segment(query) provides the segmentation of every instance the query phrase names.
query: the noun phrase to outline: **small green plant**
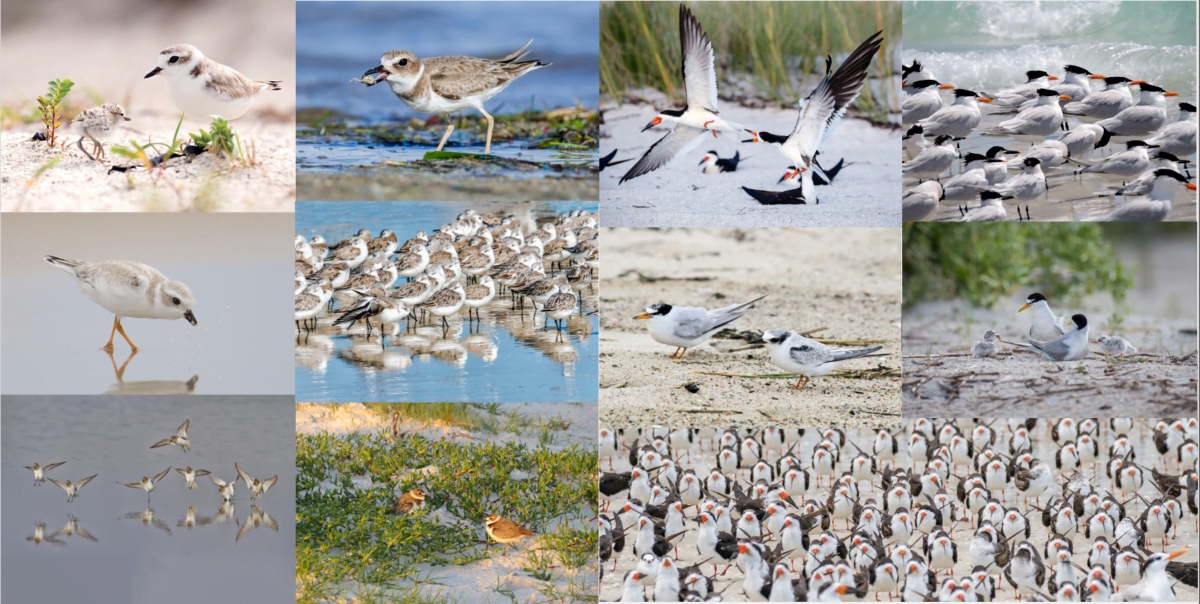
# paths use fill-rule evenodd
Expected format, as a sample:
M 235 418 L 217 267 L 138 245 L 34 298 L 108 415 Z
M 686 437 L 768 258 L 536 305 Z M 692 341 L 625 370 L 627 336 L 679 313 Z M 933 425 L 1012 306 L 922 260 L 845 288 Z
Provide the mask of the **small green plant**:
M 56 143 L 57 131 L 61 126 L 61 121 L 63 117 L 61 113 L 62 103 L 74 84 L 70 79 L 57 79 L 49 83 L 47 95 L 38 97 L 39 110 L 46 128 L 46 140 L 49 146 L 53 147 Z
M 240 144 L 235 133 L 224 118 L 214 117 L 209 130 L 200 129 L 197 133 L 188 134 L 196 145 L 206 148 L 212 152 L 220 154 L 229 159 L 242 159 Z

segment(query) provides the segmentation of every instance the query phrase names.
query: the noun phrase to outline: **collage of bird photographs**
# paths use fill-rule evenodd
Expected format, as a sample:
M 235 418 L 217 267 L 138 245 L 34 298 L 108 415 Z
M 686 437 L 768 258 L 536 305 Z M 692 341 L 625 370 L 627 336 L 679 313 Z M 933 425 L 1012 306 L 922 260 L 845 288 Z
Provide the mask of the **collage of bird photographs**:
M 0 602 L 203 603 L 216 599 L 271 604 L 596 604 L 612 602 L 1197 602 L 1200 555 L 1200 239 L 1197 205 L 1200 1 L 1189 0 L 6 0 L 0 3 Z M 286 277 L 293 277 L 293 323 L 282 316 Z

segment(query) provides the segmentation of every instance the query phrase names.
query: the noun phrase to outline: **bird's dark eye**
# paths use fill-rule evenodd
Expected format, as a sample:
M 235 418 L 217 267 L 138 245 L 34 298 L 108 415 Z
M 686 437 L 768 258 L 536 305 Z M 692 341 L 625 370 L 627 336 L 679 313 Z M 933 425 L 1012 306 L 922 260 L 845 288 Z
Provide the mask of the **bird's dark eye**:
M 180 299 L 176 297 L 173 298 L 173 303 L 176 305 L 180 305 L 181 303 Z
M 172 64 L 178 62 L 179 58 L 178 56 L 173 56 L 169 59 L 169 63 Z
M 409 60 L 405 58 L 398 61 L 397 64 L 402 67 L 407 65 Z

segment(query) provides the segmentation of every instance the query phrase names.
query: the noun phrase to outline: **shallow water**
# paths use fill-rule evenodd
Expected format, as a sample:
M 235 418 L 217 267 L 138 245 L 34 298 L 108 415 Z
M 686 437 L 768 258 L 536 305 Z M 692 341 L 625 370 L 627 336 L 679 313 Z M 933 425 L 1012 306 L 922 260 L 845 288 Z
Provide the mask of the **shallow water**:
M 431 320 L 420 325 L 389 326 L 389 336 L 382 343 L 377 327 L 370 338 L 361 323 L 348 332 L 330 325 L 337 314 L 326 315 L 312 333 L 295 333 L 295 400 L 308 402 L 353 401 L 592 402 L 598 399 L 598 316 L 594 315 L 598 298 L 598 280 L 591 287 L 583 293 L 583 314 L 571 315 L 561 335 L 539 315 L 535 317 L 527 300 L 524 311 L 510 309 L 508 297 L 499 295 L 481 311 L 481 319 L 469 326 L 464 312 L 450 317 L 446 328 Z M 364 227 L 376 234 L 383 228 L 392 228 L 402 242 L 420 230 L 432 232 L 469 207 L 484 212 L 546 218 L 575 209 L 597 210 L 597 203 L 543 202 L 521 204 L 426 202 L 299 202 L 296 217 L 296 232 L 308 238 L 318 233 L 334 244 Z
M 598 103 L 599 60 L 598 2 L 541 3 L 537 2 L 304 2 L 296 6 L 297 107 L 330 107 L 372 123 L 404 117 L 426 117 L 408 108 L 385 87 L 368 89 L 348 81 L 379 65 L 380 55 L 390 50 L 405 49 L 420 57 L 455 55 L 496 58 L 508 55 L 532 39 L 526 59 L 553 64 L 521 77 L 485 105 L 493 115 L 537 108 L 575 107 L 576 102 L 591 108 Z
M 293 385 L 285 343 L 287 325 L 267 319 L 286 304 L 286 279 L 290 279 L 291 262 L 275 242 L 290 239 L 293 221 L 289 214 L 105 214 L 59 213 L 55 214 L 6 214 L 3 223 L 3 321 L 5 329 L 1 351 L 3 394 L 291 394 Z M 113 315 L 85 297 L 70 276 L 43 261 L 45 254 L 85 260 L 123 259 L 143 262 L 189 287 L 195 297 L 196 327 L 182 320 L 125 319 L 122 326 L 140 350 L 134 355 L 118 333 L 111 356 L 101 349 L 113 327 Z
M 203 400 L 180 397 L 3 397 L 2 521 L 3 600 L 14 602 L 212 602 L 213 590 L 242 602 L 294 602 L 294 406 L 292 397 L 209 397 Z M 149 507 L 144 492 L 114 483 L 135 481 L 171 466 L 202 468 L 227 481 L 235 476 L 234 462 L 260 480 L 278 474 L 278 483 L 260 500 L 253 502 L 240 482 L 232 506 L 221 516 L 222 501 L 208 477 L 198 479 L 195 491 L 184 488 L 184 479 L 173 469 L 152 493 Z M 46 474 L 58 480 L 75 480 L 98 473 L 69 505 L 64 491 L 49 481 L 34 487 L 32 473 L 21 466 L 67 461 Z M 172 433 L 187 418 L 193 449 L 187 454 L 177 447 L 147 448 Z M 73 516 L 83 532 L 53 536 Z M 41 524 L 43 541 L 30 539 Z M 188 513 L 194 513 L 196 524 L 187 527 Z M 264 522 L 247 525 L 252 515 Z M 279 527 L 272 530 L 267 516 Z
M 297 168 L 309 172 L 335 172 L 365 166 L 379 167 L 381 161 L 402 162 L 424 159 L 424 154 L 437 148 L 429 145 L 400 145 L 334 137 L 311 137 L 297 140 Z M 586 150 L 582 152 L 564 152 L 559 150 L 531 148 L 519 141 L 499 143 L 494 141 L 490 153 L 499 157 L 543 164 L 544 166 L 519 169 L 498 164 L 471 165 L 471 176 L 503 176 L 513 178 L 536 178 L 557 175 L 559 171 L 551 168 L 548 164 L 584 165 L 598 161 L 597 150 Z M 443 150 L 461 153 L 484 154 L 484 145 L 458 144 L 450 141 Z

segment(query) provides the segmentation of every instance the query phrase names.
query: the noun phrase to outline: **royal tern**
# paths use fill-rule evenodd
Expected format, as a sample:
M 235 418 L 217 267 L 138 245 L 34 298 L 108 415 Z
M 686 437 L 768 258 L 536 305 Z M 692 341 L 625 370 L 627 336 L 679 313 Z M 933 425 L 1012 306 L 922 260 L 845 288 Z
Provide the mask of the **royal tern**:
M 902 171 L 905 176 L 916 178 L 920 180 L 937 178 L 952 166 L 957 156 L 953 143 L 953 137 L 946 135 L 939 135 L 931 146 L 923 150 L 913 159 L 903 164 Z
M 1033 143 L 1039 142 L 1047 136 L 1057 132 L 1063 119 L 1063 110 L 1057 101 L 1070 99 L 1065 95 L 1059 95 L 1056 91 L 1040 87 L 1037 91 L 1037 103 L 1032 107 L 1019 113 L 1013 118 L 1002 122 L 996 127 L 984 130 L 981 134 L 985 136 L 1006 136 L 1018 140 Z
M 868 67 L 882 44 L 881 30 L 868 38 L 851 53 L 835 73 L 830 76 L 832 58 L 827 56 L 825 77 L 811 93 L 800 103 L 798 117 L 792 132 L 785 136 L 765 132 L 749 130 L 754 137 L 753 142 L 779 143 L 782 154 L 790 160 L 790 164 L 799 168 L 817 169 L 818 175 L 822 172 L 814 161 L 819 147 L 835 129 L 849 106 L 858 95 L 866 79 Z
M 1158 145 L 1162 151 L 1166 152 L 1179 157 L 1187 157 L 1197 152 L 1197 124 L 1194 120 L 1196 116 L 1196 106 L 1190 103 L 1183 102 L 1178 105 L 1180 111 L 1177 121 L 1166 126 L 1145 142 L 1149 144 Z
M 1023 160 L 1024 171 L 1000 184 L 979 189 L 992 191 L 1001 195 L 1005 199 L 1014 199 L 1018 202 L 1024 201 L 1026 202 L 1035 199 L 1047 191 L 1048 187 L 1038 159 L 1034 157 L 1029 157 Z M 1026 204 L 1026 219 L 1030 219 L 1028 204 Z
M 1019 154 L 1014 158 L 1014 162 L 1009 164 L 1009 169 L 1016 169 L 1027 158 L 1037 158 L 1043 170 L 1060 168 L 1069 156 L 1069 147 L 1059 140 L 1048 139 L 1034 145 Z
M 1050 82 L 1060 79 L 1041 70 L 1030 70 L 1025 73 L 1027 79 L 1025 83 L 1000 91 L 990 97 L 998 104 L 1005 105 L 1017 106 L 1026 101 L 1036 98 L 1040 93 L 1040 89 L 1046 89 Z
M 1167 169 L 1177 172 L 1184 173 L 1179 164 L 1185 165 L 1192 162 L 1186 160 L 1182 160 L 1172 154 L 1163 152 L 1161 148 L 1154 152 L 1152 159 L 1157 162 L 1157 166 L 1152 167 L 1124 186 L 1115 191 L 1114 195 L 1129 197 L 1148 195 L 1153 189 L 1158 169 Z
M 1130 140 L 1126 144 L 1128 150 L 1114 154 L 1090 164 L 1086 164 L 1081 173 L 1098 173 L 1129 178 L 1137 176 L 1149 169 L 1151 165 L 1149 154 L 1150 148 L 1158 148 L 1139 140 Z
M 1068 156 L 1072 158 L 1085 160 L 1090 158 L 1093 151 L 1109 144 L 1111 133 L 1100 126 L 1093 124 L 1079 124 L 1057 140 L 1067 146 Z
M 1139 86 L 1141 93 L 1137 104 L 1122 110 L 1114 116 L 1095 123 L 1117 136 L 1147 137 L 1162 127 L 1166 122 L 1167 105 L 1165 97 L 1179 96 L 1178 93 L 1166 91 L 1159 87 L 1140 81 Z
M 620 179 L 619 184 L 662 167 L 699 145 L 705 133 L 712 132 L 714 137 L 720 132 L 734 134 L 743 130 L 742 126 L 722 119 L 718 114 L 718 98 L 713 60 L 712 45 L 697 19 L 685 5 L 681 4 L 679 8 L 679 22 L 682 58 L 682 71 L 687 102 L 683 110 L 668 109 L 661 112 L 644 128 L 643 132 L 664 122 L 676 124 L 671 131 L 651 146 L 632 168 Z
M 969 152 L 964 159 L 963 172 L 947 180 L 943 186 L 943 194 L 940 200 L 943 205 L 953 205 L 961 207 L 965 203 L 975 199 L 978 195 L 978 189 L 989 185 L 987 176 L 986 167 L 990 160 L 987 156 Z
M 1007 212 L 1002 202 L 1001 196 L 997 193 L 989 191 L 979 191 L 981 202 L 979 207 L 968 211 L 963 216 L 961 222 L 982 222 L 1005 221 L 1007 218 Z
M 919 124 L 915 124 L 908 129 L 903 136 L 903 143 L 906 154 L 909 159 L 915 158 L 922 150 L 933 144 L 925 138 L 923 126 Z
M 1116 336 L 1101 335 L 1096 338 L 1096 343 L 1101 345 L 1105 349 L 1106 356 L 1119 356 L 1122 360 L 1126 354 L 1134 354 L 1139 351 L 1122 337 Z
M 1005 181 L 1008 176 L 1007 170 L 1008 166 L 1006 155 L 1011 154 L 1016 154 L 1017 152 L 1008 150 L 1002 146 L 996 145 L 988 149 L 987 153 L 985 154 L 990 161 L 985 165 L 985 171 L 988 180 L 988 184 L 995 185 Z
M 1074 327 L 1070 331 L 1049 341 L 1042 341 L 1023 336 L 1027 344 L 1025 348 L 1038 352 L 1043 359 L 1055 361 L 1072 361 L 1081 360 L 1088 354 L 1088 327 L 1087 318 L 1081 314 L 1075 314 L 1065 323 L 1064 327 Z
M 740 158 L 740 152 L 735 152 L 735 156 L 731 158 L 720 158 L 715 150 L 709 150 L 701 160 L 698 165 L 703 166 L 702 172 L 706 174 L 716 174 L 726 172 L 732 172 L 736 171 Z
M 800 388 L 802 383 L 807 384 L 811 377 L 826 375 L 834 371 L 843 363 L 848 360 L 865 356 L 880 350 L 882 345 L 865 349 L 839 349 L 825 345 L 784 329 L 772 329 L 764 332 L 761 338 L 749 343 L 754 344 L 762 344 L 769 350 L 772 363 L 787 371 L 801 376 L 794 388 Z
M 700 307 L 683 307 L 662 303 L 651 304 L 645 312 L 635 317 L 634 320 L 648 320 L 647 328 L 652 338 L 659 343 L 676 346 L 677 350 L 669 358 L 681 358 L 688 348 L 699 346 L 715 333 L 741 317 L 754 308 L 754 304 L 767 296 L 763 296 L 747 302 L 713 310 Z
M 967 137 L 978 125 L 982 119 L 978 103 L 993 103 L 991 99 L 983 97 L 972 91 L 963 89 L 955 89 L 955 103 L 940 109 L 929 117 L 919 122 L 926 134 L 933 136 L 945 134 L 960 138 Z
M 1101 75 L 1094 74 L 1083 68 L 1073 65 L 1065 65 L 1066 76 L 1056 84 L 1044 86 L 1057 91 L 1060 95 L 1071 96 L 1073 101 L 1081 100 L 1090 94 L 1092 90 L 1090 80 L 1105 78 Z M 993 112 L 1001 114 L 1015 113 L 1033 106 L 1036 102 L 1036 98 L 1031 96 L 1026 99 L 1019 107 L 1005 106 L 997 106 L 998 111 Z
M 1092 92 L 1083 100 L 1070 102 L 1063 106 L 1064 115 L 1076 118 L 1085 123 L 1091 123 L 1117 115 L 1121 110 L 1130 107 L 1134 104 L 1129 86 L 1133 81 L 1121 76 L 1102 77 L 1106 85 L 1105 90 Z
M 955 86 L 948 84 L 943 84 L 935 80 L 930 79 L 913 82 L 910 86 L 910 94 L 902 100 L 902 123 L 913 124 L 930 117 L 944 107 L 939 90 L 953 90 Z
M 929 180 L 905 191 L 902 200 L 902 218 L 903 222 L 925 221 L 933 217 L 937 212 L 943 193 L 943 188 L 937 181 Z
M 1029 334 L 1033 338 L 1044 341 L 1056 338 L 1066 333 L 1064 326 L 1065 318 L 1053 314 L 1044 295 L 1037 293 L 1033 293 L 1027 299 L 1025 305 L 1018 310 L 1018 314 L 1026 309 L 1033 308 L 1033 319 Z
M 913 63 L 908 66 L 902 65 L 902 92 L 909 95 L 912 91 L 912 84 L 918 81 L 927 80 L 936 80 L 936 77 L 930 71 L 926 70 L 920 62 L 914 59 Z
M 1111 213 L 1104 217 L 1101 221 L 1114 222 L 1140 222 L 1163 221 L 1168 217 L 1172 209 L 1175 195 L 1181 185 L 1188 190 L 1194 191 L 1198 188 L 1194 183 L 1190 183 L 1179 173 L 1170 169 L 1161 168 L 1155 171 L 1155 177 L 1152 190 L 1144 197 L 1130 200 L 1120 205 Z

